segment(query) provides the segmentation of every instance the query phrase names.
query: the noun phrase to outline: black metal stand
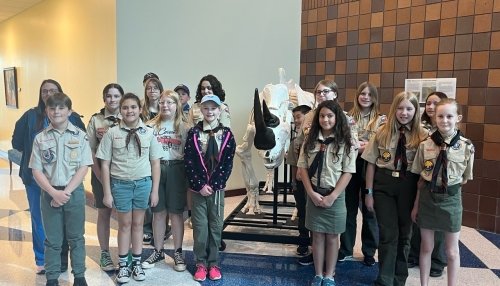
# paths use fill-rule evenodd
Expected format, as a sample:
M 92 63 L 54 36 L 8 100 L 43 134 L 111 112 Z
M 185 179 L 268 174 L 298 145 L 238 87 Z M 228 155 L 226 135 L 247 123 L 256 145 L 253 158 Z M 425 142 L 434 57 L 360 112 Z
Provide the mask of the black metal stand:
M 295 203 L 287 202 L 287 195 L 290 194 L 291 187 L 287 177 L 288 165 L 284 164 L 284 182 L 278 182 L 278 169 L 274 169 L 274 178 L 273 201 L 259 201 L 260 206 L 272 206 L 272 213 L 250 214 L 245 214 L 241 212 L 247 201 L 246 196 L 243 200 L 231 213 L 224 221 L 222 236 L 223 239 L 267 242 L 276 243 L 299 244 L 300 240 L 298 236 L 298 228 L 297 223 L 290 220 L 292 214 L 279 213 L 279 208 L 295 208 Z M 253 233 L 241 231 L 226 231 L 227 226 L 239 226 L 247 228 L 263 229 L 272 230 L 267 233 Z M 278 201 L 280 190 L 283 195 L 282 203 Z M 289 230 L 296 230 L 296 235 L 290 235 Z M 264 186 L 264 182 L 259 182 L 259 190 Z M 280 235 L 279 231 L 288 231 Z

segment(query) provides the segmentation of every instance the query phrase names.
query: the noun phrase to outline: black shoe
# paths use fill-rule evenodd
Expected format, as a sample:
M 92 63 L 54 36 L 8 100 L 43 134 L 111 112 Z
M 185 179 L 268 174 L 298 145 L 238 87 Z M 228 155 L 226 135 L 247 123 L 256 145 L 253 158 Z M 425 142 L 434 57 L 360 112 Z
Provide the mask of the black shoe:
M 298 259 L 298 263 L 305 266 L 313 264 L 314 262 L 312 252 L 311 254 L 304 256 Z
M 226 248 L 226 244 L 222 239 L 221 241 L 221 246 L 219 247 L 219 251 L 224 251 Z
M 88 286 L 87 282 L 86 281 L 85 277 L 75 277 L 73 286 Z
M 414 259 L 409 259 L 407 263 L 407 267 L 409 268 L 413 268 L 417 266 L 418 266 L 418 261 L 412 260 Z
M 373 266 L 375 264 L 375 260 L 373 256 L 365 256 L 363 262 L 366 266 Z
M 47 280 L 46 285 L 47 286 L 59 286 L 58 280 L 56 279 L 49 279 L 51 280 Z
M 143 245 L 148 245 L 152 244 L 153 236 L 151 233 L 144 233 L 143 236 Z
M 301 246 L 298 246 L 296 250 L 297 255 L 302 256 L 304 256 L 308 254 L 309 250 L 308 246 L 307 245 L 303 246 L 305 245 Z
M 435 270 L 431 269 L 430 272 L 430 277 L 435 277 L 433 278 L 441 277 L 443 274 L 443 270 Z

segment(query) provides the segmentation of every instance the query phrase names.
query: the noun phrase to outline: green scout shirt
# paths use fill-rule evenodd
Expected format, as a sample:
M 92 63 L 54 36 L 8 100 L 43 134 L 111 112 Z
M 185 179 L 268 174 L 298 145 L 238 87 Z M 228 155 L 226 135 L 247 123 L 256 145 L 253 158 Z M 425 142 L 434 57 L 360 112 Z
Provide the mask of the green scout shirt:
M 323 168 L 319 184 L 319 187 L 326 188 L 334 188 L 342 173 L 356 173 L 356 166 L 357 148 L 353 145 L 347 154 L 344 146 L 346 145 L 340 143 L 339 147 L 338 154 L 335 154 L 336 151 L 333 144 L 329 144 L 325 150 Z M 320 149 L 321 144 L 317 142 L 314 149 L 304 151 L 304 145 L 302 146 L 297 166 L 300 168 L 309 169 L 309 168 Z M 318 180 L 316 172 L 310 179 L 312 184 L 318 186 Z M 318 139 L 323 140 L 325 139 L 320 131 Z
M 370 163 L 374 164 L 378 167 L 387 169 L 393 171 L 401 171 L 399 170 L 395 170 L 394 164 L 394 160 L 396 153 L 397 146 L 399 138 L 399 131 L 394 132 L 393 136 L 390 140 L 389 146 L 385 146 L 380 142 L 376 141 L 376 136 L 372 136 L 361 157 Z M 414 149 L 406 148 L 406 155 L 408 164 L 407 171 L 410 171 L 415 155 L 417 148 Z M 406 126 L 405 131 L 405 136 L 408 142 L 410 134 L 410 126 Z M 396 122 L 396 130 L 399 130 L 400 124 Z
M 138 130 L 136 134 L 138 135 L 141 143 L 141 156 L 139 156 L 138 148 L 137 144 L 133 138 L 130 140 L 128 148 L 126 146 L 126 138 L 130 129 L 122 122 L 108 130 L 102 139 L 97 150 L 96 157 L 103 160 L 111 161 L 110 170 L 111 176 L 118 179 L 127 180 L 135 180 L 149 176 L 151 176 L 151 167 L 150 160 L 160 159 L 162 155 L 161 147 L 153 133 L 153 129 L 147 126 L 140 120 L 137 126 Z
M 88 133 L 90 147 L 93 153 L 96 153 L 99 143 L 103 136 L 110 127 L 115 124 L 115 118 L 121 119 L 121 113 L 113 114 L 109 113 L 107 109 L 103 107 L 104 113 L 100 112 L 93 115 L 90 119 L 89 123 L 87 127 L 87 135 Z
M 447 148 L 447 153 L 448 163 L 447 167 L 448 179 L 448 185 L 453 185 L 461 183 L 467 180 L 473 180 L 473 175 L 474 147 L 471 141 L 464 137 L 460 136 L 460 138 L 454 146 Z M 431 138 L 430 138 L 420 143 L 411 171 L 416 174 L 420 174 L 422 178 L 429 182 L 432 181 L 432 175 L 437 158 L 440 152 L 440 147 L 435 144 Z M 442 181 L 441 178 L 441 173 L 439 171 L 436 185 L 440 186 Z M 454 135 L 444 139 L 449 144 Z
M 68 121 L 68 125 L 65 131 L 61 133 L 50 125 L 35 137 L 33 145 L 33 150 L 30 160 L 29 167 L 36 170 L 42 171 L 52 186 L 66 186 L 79 168 L 83 166 L 89 166 L 93 164 L 92 156 L 88 140 L 88 137 L 86 133 Z

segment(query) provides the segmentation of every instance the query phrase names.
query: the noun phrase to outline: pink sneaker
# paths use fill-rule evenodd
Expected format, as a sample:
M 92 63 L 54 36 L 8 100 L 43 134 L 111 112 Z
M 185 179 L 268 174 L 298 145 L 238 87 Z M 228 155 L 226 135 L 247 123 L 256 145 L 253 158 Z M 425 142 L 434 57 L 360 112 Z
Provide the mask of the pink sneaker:
M 217 266 L 211 266 L 209 269 L 209 273 L 208 275 L 210 280 L 220 280 L 222 276 L 220 270 L 221 269 Z
M 206 280 L 207 272 L 207 267 L 201 264 L 198 264 L 196 265 L 197 269 L 194 275 L 194 280 L 201 282 Z

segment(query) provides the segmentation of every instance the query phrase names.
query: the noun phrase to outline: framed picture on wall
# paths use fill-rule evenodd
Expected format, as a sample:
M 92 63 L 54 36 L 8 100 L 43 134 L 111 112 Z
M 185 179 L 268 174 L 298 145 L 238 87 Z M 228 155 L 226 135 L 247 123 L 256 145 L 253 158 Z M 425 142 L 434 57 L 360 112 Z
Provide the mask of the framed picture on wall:
M 9 67 L 11 68 L 6 68 L 3 70 L 4 80 L 5 94 L 6 106 L 8 107 L 17 109 L 19 107 L 18 104 L 18 90 L 17 79 L 16 68 L 14 67 Z

